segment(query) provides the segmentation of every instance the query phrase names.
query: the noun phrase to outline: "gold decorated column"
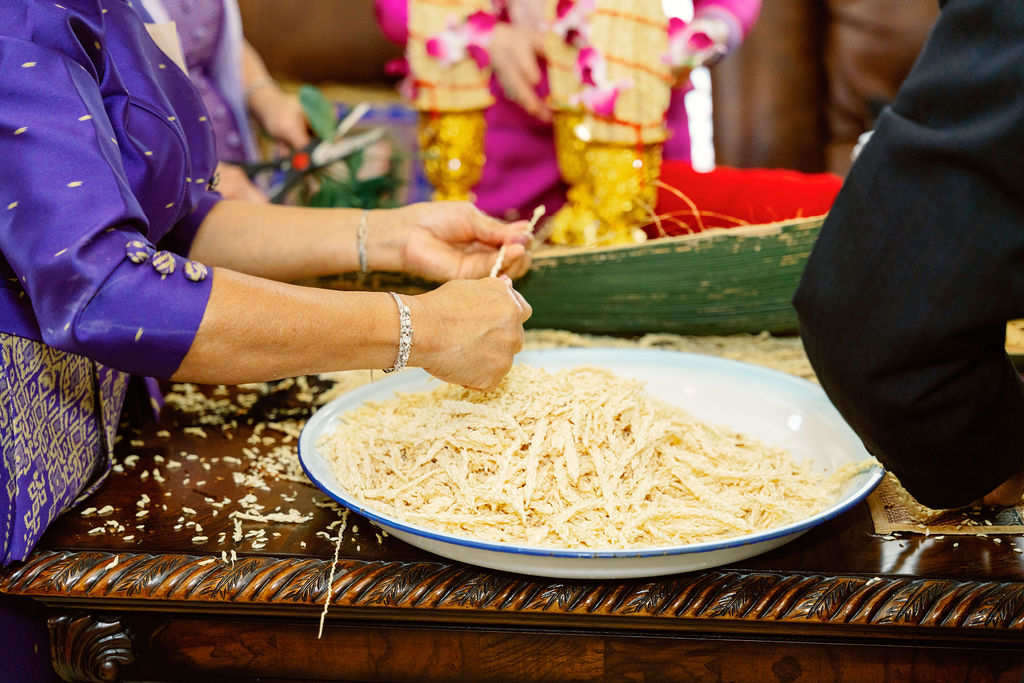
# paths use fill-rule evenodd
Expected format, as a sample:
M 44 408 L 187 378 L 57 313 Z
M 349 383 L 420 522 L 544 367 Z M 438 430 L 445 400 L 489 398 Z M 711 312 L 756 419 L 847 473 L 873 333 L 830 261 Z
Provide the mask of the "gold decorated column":
M 489 85 L 491 71 L 487 50 L 494 21 L 489 0 L 409 0 L 409 38 L 406 51 L 412 82 L 413 104 L 420 114 L 418 137 L 424 173 L 434 189 L 433 198 L 439 200 L 473 200 L 472 189 L 480 179 L 485 161 L 484 150 L 485 110 L 493 101 Z
M 548 240 L 560 244 L 582 244 L 586 233 L 592 230 L 597 220 L 593 208 L 593 193 L 590 176 L 587 172 L 585 156 L 589 135 L 583 125 L 583 107 L 575 101 L 581 89 L 581 83 L 576 74 L 576 64 L 581 46 L 586 44 L 585 30 L 592 12 L 592 4 L 585 0 L 569 4 L 555 0 L 547 0 L 546 17 L 549 28 L 545 35 L 545 49 L 549 87 L 549 103 L 553 113 L 553 133 L 557 162 L 561 177 L 568 186 L 565 205 L 556 212 L 550 221 L 551 230 Z
M 596 245 L 630 243 L 646 239 L 640 226 L 649 222 L 654 215 L 666 129 L 665 120 L 673 78 L 665 58 L 668 48 L 668 20 L 659 0 L 586 0 L 590 8 L 583 26 L 573 74 L 578 84 L 577 91 L 567 99 L 578 106 L 579 118 L 566 123 L 559 155 L 582 152 L 582 158 L 574 163 L 586 176 L 576 184 L 586 189 L 593 219 L 581 229 L 564 231 L 565 243 Z M 556 144 L 560 134 L 556 125 Z

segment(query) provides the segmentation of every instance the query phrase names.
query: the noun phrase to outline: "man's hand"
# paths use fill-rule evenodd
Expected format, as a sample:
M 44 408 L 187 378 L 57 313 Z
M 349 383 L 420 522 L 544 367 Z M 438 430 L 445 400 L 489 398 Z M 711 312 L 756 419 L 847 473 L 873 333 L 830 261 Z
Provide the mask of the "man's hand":
M 982 505 L 996 507 L 1007 507 L 1015 505 L 1021 502 L 1024 497 L 1024 468 L 1022 470 L 985 496 L 980 501 Z

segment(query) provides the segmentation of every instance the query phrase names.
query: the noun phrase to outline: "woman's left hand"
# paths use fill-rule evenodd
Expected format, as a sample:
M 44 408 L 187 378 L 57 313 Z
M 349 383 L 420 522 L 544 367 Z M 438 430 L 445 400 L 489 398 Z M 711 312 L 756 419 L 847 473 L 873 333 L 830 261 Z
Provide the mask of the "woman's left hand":
M 517 279 L 529 269 L 531 259 L 528 248 L 532 238 L 527 220 L 505 223 L 488 216 L 469 202 L 441 201 L 419 203 L 387 211 L 376 211 L 371 214 L 367 242 L 368 262 L 371 269 L 397 270 L 437 282 L 458 279 L 472 279 L 488 276 L 497 260 L 500 248 L 506 246 L 499 271 Z
M 495 26 L 490 49 L 493 71 L 507 98 L 518 105 L 529 114 L 544 122 L 551 122 L 552 113 L 548 105 L 536 92 L 536 87 L 541 80 L 542 70 L 537 58 L 543 55 L 543 33 L 521 26 L 500 22 Z
M 270 136 L 289 150 L 301 149 L 308 145 L 312 139 L 304 112 L 298 97 L 280 90 L 275 83 L 271 82 L 265 87 L 255 89 L 249 95 L 248 102 L 250 110 L 257 121 Z

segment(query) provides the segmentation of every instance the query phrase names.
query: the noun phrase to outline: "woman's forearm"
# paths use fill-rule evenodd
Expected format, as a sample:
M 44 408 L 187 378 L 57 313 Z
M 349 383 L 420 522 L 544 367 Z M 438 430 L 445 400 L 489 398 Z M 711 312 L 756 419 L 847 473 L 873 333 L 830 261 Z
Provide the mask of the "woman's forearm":
M 209 214 L 197 233 L 188 256 L 209 266 L 227 268 L 239 272 L 280 281 L 287 281 L 359 270 L 357 238 L 362 209 L 326 209 L 258 204 L 226 200 L 219 203 Z M 385 211 L 371 211 L 366 216 L 366 245 L 368 262 L 377 270 L 396 270 L 400 268 L 401 250 L 393 214 Z
M 397 307 L 390 295 L 378 292 L 347 292 L 298 286 L 266 280 L 223 269 L 216 269 L 210 298 L 195 340 L 174 376 L 175 380 L 219 384 L 232 384 L 273 379 L 304 374 L 360 368 L 388 368 L 394 363 L 400 334 Z M 421 349 L 429 345 L 429 331 L 421 324 L 417 334 L 417 344 Z

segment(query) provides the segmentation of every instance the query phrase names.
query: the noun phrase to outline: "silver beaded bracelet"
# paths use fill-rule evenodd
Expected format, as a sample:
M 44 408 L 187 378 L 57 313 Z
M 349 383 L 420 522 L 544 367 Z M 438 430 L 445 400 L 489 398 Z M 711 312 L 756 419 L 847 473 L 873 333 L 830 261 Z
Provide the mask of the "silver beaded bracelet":
M 388 373 L 399 371 L 405 368 L 410 355 L 413 336 L 413 328 L 411 322 L 411 312 L 409 308 L 395 292 L 389 292 L 395 301 L 399 309 L 400 333 L 398 353 L 393 367 L 382 371 Z
M 360 271 L 362 273 L 369 273 L 366 251 L 366 237 L 368 221 L 368 210 L 364 209 L 360 216 L 357 231 L 357 248 Z

